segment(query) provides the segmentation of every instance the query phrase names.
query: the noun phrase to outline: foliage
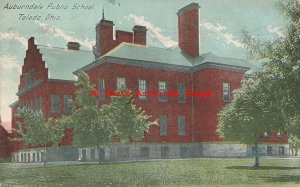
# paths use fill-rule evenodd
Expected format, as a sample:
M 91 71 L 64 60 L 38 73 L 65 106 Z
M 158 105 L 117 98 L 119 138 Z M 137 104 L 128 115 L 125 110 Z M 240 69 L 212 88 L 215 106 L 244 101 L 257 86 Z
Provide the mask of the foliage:
M 73 110 L 71 115 L 67 116 L 64 116 L 59 120 L 68 127 L 72 128 L 74 135 L 73 144 L 77 146 L 91 146 L 104 145 L 110 143 L 113 135 L 113 126 L 106 121 L 105 122 L 103 117 L 106 112 L 105 110 L 100 108 L 97 104 L 97 100 L 94 96 L 90 96 L 91 90 L 95 90 L 95 84 L 91 83 L 87 74 L 82 71 L 78 76 L 78 81 L 74 84 L 80 88 L 76 92 L 76 98 L 73 104 Z
M 300 139 L 295 136 L 291 135 L 289 137 L 289 147 L 296 156 L 299 148 L 300 150 Z
M 22 119 L 23 122 L 19 122 L 18 125 L 19 128 L 14 130 L 21 135 L 21 140 L 23 140 L 27 145 L 34 146 L 41 146 L 39 145 L 45 146 L 50 144 L 53 145 L 57 146 L 60 142 L 62 138 L 64 135 L 64 128 L 61 124 L 60 125 L 56 119 L 50 118 L 47 120 L 45 120 L 41 111 L 34 111 L 26 107 L 22 107 L 24 108 L 19 108 L 17 112 L 17 117 Z
M 300 13 L 300 5 L 298 0 L 285 0 L 277 2 L 277 6 L 282 13 L 286 16 L 288 23 L 284 37 L 279 38 L 274 41 L 263 41 L 253 38 L 247 31 L 243 30 L 244 38 L 244 43 L 251 57 L 255 59 L 267 59 L 268 62 L 263 65 L 262 71 L 257 74 L 256 81 L 260 82 L 260 86 L 268 88 L 257 93 L 258 95 L 263 94 L 268 94 L 270 99 L 270 107 L 274 108 L 283 119 L 284 123 L 282 125 L 285 131 L 300 137 L 300 81 Z
M 245 144 L 252 145 L 256 143 L 260 137 L 264 132 L 275 131 L 285 131 L 282 128 L 283 118 L 278 112 L 276 107 L 272 107 L 269 102 L 271 98 L 269 94 L 256 94 L 265 92 L 261 90 L 265 87 L 260 86 L 260 82 L 252 79 L 243 81 L 241 88 L 234 90 L 234 97 L 233 101 L 222 109 L 218 115 L 219 119 L 218 130 L 220 137 L 226 140 L 239 141 Z
M 73 128 L 74 135 L 74 139 L 73 143 L 78 146 L 91 146 L 106 145 L 112 142 L 112 137 L 117 136 L 123 141 L 127 141 L 130 138 L 142 138 L 151 124 L 155 124 L 155 122 L 149 122 L 150 116 L 146 115 L 142 109 L 135 106 L 132 101 L 132 98 L 127 96 L 110 97 L 110 103 L 107 105 L 98 106 L 96 98 L 89 95 L 91 90 L 95 90 L 95 85 L 90 82 L 88 75 L 84 73 L 80 73 L 78 76 L 78 81 L 74 84 L 80 87 L 76 92 L 77 96 L 74 105 L 73 113 L 69 116 L 64 116 L 60 121 L 68 126 Z
M 151 116 L 147 115 L 143 109 L 134 105 L 134 101 L 131 96 L 114 96 L 110 98 L 110 104 L 106 107 L 104 107 L 107 112 L 107 121 L 111 122 L 116 130 L 116 134 L 122 142 L 126 141 L 130 138 L 135 139 L 139 139 L 144 137 L 144 133 L 146 133 L 151 125 L 157 125 L 157 121 L 150 122 Z M 131 91 L 125 91 L 129 93 Z

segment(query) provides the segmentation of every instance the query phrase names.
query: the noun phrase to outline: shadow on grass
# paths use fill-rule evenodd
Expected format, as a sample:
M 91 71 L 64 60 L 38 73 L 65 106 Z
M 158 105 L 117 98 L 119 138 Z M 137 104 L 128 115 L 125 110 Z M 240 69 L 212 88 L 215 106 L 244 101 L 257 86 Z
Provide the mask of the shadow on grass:
M 257 167 L 251 166 L 228 166 L 230 167 L 226 167 L 226 169 L 233 169 L 248 170 L 295 170 L 299 169 L 300 171 L 300 167 L 290 167 L 274 166 L 261 166 Z
M 262 178 L 267 180 L 269 182 L 293 182 L 300 183 L 300 175 L 279 175 L 281 176 L 267 177 L 262 177 Z

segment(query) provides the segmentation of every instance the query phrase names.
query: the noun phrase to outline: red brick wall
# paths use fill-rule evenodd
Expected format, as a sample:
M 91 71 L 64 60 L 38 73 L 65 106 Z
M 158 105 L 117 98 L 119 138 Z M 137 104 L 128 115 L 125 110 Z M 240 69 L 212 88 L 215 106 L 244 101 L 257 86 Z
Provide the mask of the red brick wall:
M 1 124 L 0 125 L 0 158 L 7 158 L 9 155 L 9 149 L 8 134 L 7 132 Z
M 139 79 L 147 80 L 148 91 L 158 91 L 158 82 L 159 80 L 167 82 L 168 91 L 177 91 L 177 82 L 185 82 L 186 89 L 191 90 L 190 78 L 190 74 L 188 73 L 145 68 L 125 65 L 112 64 L 110 63 L 101 65 L 87 72 L 90 77 L 90 80 L 98 86 L 98 79 L 105 79 L 106 90 L 116 90 L 116 77 L 125 77 L 126 81 L 126 87 L 130 89 L 135 93 L 137 92 Z M 169 97 L 167 102 L 159 102 L 157 97 L 148 97 L 147 101 L 138 100 L 138 96 L 134 95 L 135 103 L 143 108 L 148 114 L 152 115 L 152 120 L 159 119 L 160 115 L 166 115 L 168 118 L 168 136 L 160 136 L 160 128 L 156 126 L 151 127 L 149 133 L 144 140 L 150 142 L 190 142 L 192 137 L 191 120 L 191 98 L 187 96 L 185 104 L 178 103 L 178 97 Z M 178 136 L 178 115 L 184 115 L 186 119 L 186 136 Z
M 195 117 L 196 115 L 195 123 L 196 141 L 221 141 L 216 132 L 217 120 L 217 114 L 226 103 L 223 100 L 223 83 L 230 83 L 231 93 L 235 89 L 240 87 L 241 81 L 243 77 L 243 74 L 239 72 L 221 70 L 219 69 L 205 69 L 194 73 L 194 89 L 198 91 L 211 91 L 213 96 L 202 99 L 198 97 L 194 97 L 195 109 Z

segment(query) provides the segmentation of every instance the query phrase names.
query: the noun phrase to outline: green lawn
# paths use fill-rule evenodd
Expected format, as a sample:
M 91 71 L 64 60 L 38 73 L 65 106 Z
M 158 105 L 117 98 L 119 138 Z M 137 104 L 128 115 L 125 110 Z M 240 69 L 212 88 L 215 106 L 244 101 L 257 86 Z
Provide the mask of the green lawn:
M 257 169 L 250 167 L 253 163 L 253 159 L 196 159 L 192 160 L 172 160 L 144 162 L 100 164 L 62 165 L 58 166 L 50 163 L 45 169 L 40 165 L 4 163 L 0 164 L 0 186 L 94 186 L 187 186 L 220 186 L 224 185 L 231 186 L 300 186 L 300 159 L 265 159 L 261 160 L 261 168 Z

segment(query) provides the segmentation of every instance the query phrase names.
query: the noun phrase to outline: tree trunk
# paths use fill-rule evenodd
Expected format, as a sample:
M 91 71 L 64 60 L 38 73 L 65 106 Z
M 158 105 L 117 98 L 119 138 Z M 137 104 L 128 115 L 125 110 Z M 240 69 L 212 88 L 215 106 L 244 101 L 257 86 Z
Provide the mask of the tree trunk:
M 45 145 L 44 146 L 44 164 L 43 162 L 45 168 L 46 165 L 47 159 L 47 149 Z
M 259 161 L 258 148 L 258 142 L 255 142 L 255 162 L 254 167 L 259 167 Z
M 98 164 L 102 163 L 101 162 L 100 151 L 100 147 L 101 146 L 97 145 L 98 159 Z
M 137 162 L 137 155 L 136 142 L 134 140 L 134 144 L 135 154 L 135 162 Z
M 293 157 L 294 155 L 294 149 L 293 148 L 291 149 L 292 155 Z

